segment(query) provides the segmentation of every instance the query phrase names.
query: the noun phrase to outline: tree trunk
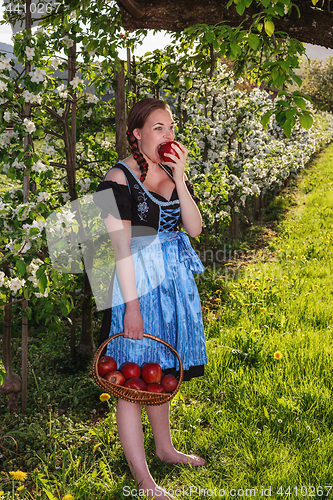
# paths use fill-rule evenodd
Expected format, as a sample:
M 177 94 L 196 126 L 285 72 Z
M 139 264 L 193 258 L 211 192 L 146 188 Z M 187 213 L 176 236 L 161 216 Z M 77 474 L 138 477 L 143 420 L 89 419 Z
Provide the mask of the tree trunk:
M 118 155 L 118 159 L 121 160 L 127 156 L 126 128 L 126 100 L 125 89 L 124 66 L 124 61 L 121 61 L 122 68 L 120 72 L 116 72 L 115 106 L 115 114 L 116 136 L 116 151 Z
M 2 396 L 9 395 L 8 405 L 9 413 L 18 413 L 18 394 L 21 390 L 22 386 L 21 379 L 17 374 L 13 372 L 11 350 L 11 335 L 12 313 L 12 297 L 10 293 L 7 302 L 4 307 L 4 319 L 3 342 L 3 362 L 6 372 L 2 386 L 0 386 L 0 393 Z
M 93 338 L 92 315 L 92 300 L 93 302 L 92 292 L 89 280 L 86 271 L 84 277 L 84 299 L 82 307 L 82 329 L 81 338 L 79 343 L 76 347 L 76 353 L 84 355 L 89 359 L 93 357 L 95 350 L 95 346 Z

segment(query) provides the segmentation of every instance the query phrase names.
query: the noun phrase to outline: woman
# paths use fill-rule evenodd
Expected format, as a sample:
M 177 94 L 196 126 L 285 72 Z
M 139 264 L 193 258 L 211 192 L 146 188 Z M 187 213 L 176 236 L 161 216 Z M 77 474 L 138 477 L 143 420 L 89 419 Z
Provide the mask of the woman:
M 177 368 L 173 354 L 160 343 L 143 338 L 143 332 L 150 333 L 165 340 L 175 347 L 182 360 L 184 370 L 184 381 L 203 374 L 203 367 L 207 361 L 199 296 L 192 274 L 202 272 L 204 268 L 193 250 L 185 233 L 178 230 L 180 221 L 188 234 L 194 238 L 200 234 L 202 226 L 201 216 L 196 204 L 192 186 L 186 178 L 184 172 L 188 150 L 180 144 L 172 146 L 178 155 L 168 154 L 170 160 L 162 165 L 158 152 L 160 144 L 174 140 L 174 124 L 170 108 L 165 102 L 157 99 L 145 99 L 136 103 L 129 112 L 127 137 L 130 145 L 131 155 L 111 168 L 97 189 L 98 193 L 111 189 L 118 206 L 118 212 L 107 202 L 101 203 L 95 195 L 95 202 L 103 208 L 101 215 L 105 222 L 115 252 L 117 263 L 112 292 L 112 315 L 110 335 L 124 331 L 124 337 L 119 337 L 108 344 L 108 353 L 114 357 L 120 365 L 127 361 L 137 362 L 156 361 L 160 363 L 164 372 L 175 372 Z M 119 435 L 130 469 L 140 488 L 147 491 L 148 496 L 164 499 L 171 498 L 165 491 L 157 487 L 147 467 L 144 448 L 140 405 L 119 400 L 117 410 L 117 423 Z M 157 456 L 162 460 L 173 464 L 178 463 L 197 465 L 204 465 L 206 460 L 195 455 L 187 455 L 177 451 L 172 444 L 169 420 L 169 403 L 158 406 L 147 406 L 146 410 L 153 429 Z

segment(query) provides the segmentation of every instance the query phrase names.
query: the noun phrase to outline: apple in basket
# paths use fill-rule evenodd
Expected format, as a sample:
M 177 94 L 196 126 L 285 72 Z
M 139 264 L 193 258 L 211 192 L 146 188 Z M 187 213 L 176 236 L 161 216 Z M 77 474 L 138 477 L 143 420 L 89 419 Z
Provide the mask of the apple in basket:
M 125 381 L 124 386 L 125 387 L 137 390 L 147 391 L 147 386 L 146 384 L 141 378 L 137 377 L 133 377 Z
M 124 375 L 119 371 L 110 371 L 112 372 L 108 372 L 104 377 L 107 381 L 120 386 L 124 385 L 125 379 Z
M 151 392 L 160 393 L 165 393 L 166 391 L 164 387 L 160 384 L 157 383 L 147 384 L 147 391 Z
M 173 392 L 177 386 L 178 382 L 176 378 L 171 374 L 167 374 L 162 378 L 161 385 L 165 388 L 166 392 Z
M 142 379 L 148 384 L 156 383 L 160 383 L 160 382 L 162 378 L 162 371 L 161 366 L 157 363 L 151 362 L 147 362 L 142 365 Z
M 109 372 L 117 370 L 117 363 L 115 359 L 113 357 L 105 355 L 106 356 L 101 357 L 98 362 L 98 371 L 99 375 L 103 377 Z
M 131 362 L 127 362 L 122 365 L 122 366 L 120 370 L 123 374 L 125 376 L 126 380 L 128 379 L 140 377 L 141 373 L 141 369 L 139 365 L 137 363 Z
M 180 157 L 179 156 L 177 152 L 173 149 L 172 145 L 174 144 L 178 147 L 178 143 L 174 141 L 170 141 L 172 142 L 167 142 L 160 144 L 158 149 L 158 153 L 162 161 L 175 163 L 169 156 L 165 156 L 165 153 L 174 155 L 178 158 Z

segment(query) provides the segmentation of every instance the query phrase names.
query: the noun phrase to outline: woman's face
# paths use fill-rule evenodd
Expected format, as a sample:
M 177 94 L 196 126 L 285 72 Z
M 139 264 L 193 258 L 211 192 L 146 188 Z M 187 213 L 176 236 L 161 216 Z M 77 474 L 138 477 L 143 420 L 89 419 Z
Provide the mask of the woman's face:
M 154 163 L 158 163 L 161 161 L 158 152 L 159 145 L 165 142 L 174 140 L 174 123 L 171 112 L 169 110 L 157 109 L 152 112 L 148 117 L 144 125 L 141 129 L 134 129 L 133 132 L 138 141 L 139 149 L 147 160 Z

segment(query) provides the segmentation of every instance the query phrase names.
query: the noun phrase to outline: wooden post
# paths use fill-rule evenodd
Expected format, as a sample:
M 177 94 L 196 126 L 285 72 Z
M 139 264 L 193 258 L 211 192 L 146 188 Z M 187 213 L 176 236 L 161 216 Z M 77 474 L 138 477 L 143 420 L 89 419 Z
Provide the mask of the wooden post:
M 134 105 L 136 101 L 137 87 L 135 79 L 136 77 L 136 68 L 135 57 L 133 54 L 132 63 L 132 68 L 131 66 L 132 74 L 134 79 L 133 86 L 133 92 L 135 95 L 133 99 L 133 105 Z
M 130 48 L 127 48 L 127 85 L 128 93 L 131 93 L 132 91 L 132 83 L 130 78 L 131 76 L 131 53 Z M 132 107 L 133 103 L 133 102 L 132 98 L 129 98 L 127 103 L 128 107 Z
M 116 136 L 116 151 L 120 160 L 127 156 L 126 129 L 126 108 L 125 89 L 124 66 L 124 61 L 121 61 L 122 68 L 120 72 L 115 73 L 116 78 L 115 103 L 115 114 Z

